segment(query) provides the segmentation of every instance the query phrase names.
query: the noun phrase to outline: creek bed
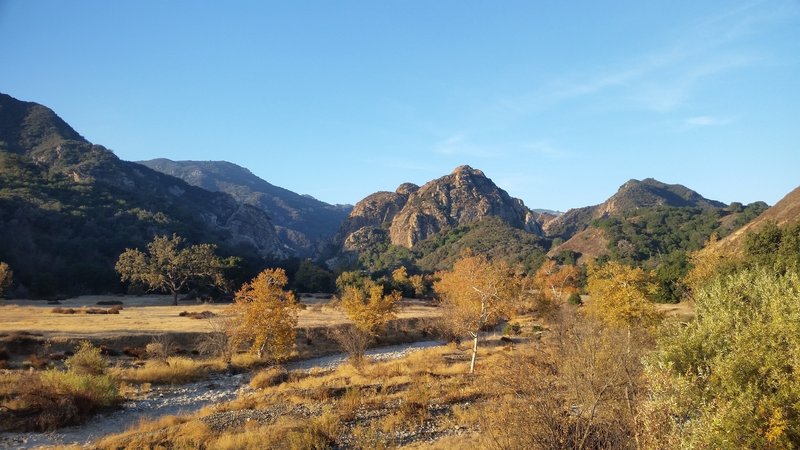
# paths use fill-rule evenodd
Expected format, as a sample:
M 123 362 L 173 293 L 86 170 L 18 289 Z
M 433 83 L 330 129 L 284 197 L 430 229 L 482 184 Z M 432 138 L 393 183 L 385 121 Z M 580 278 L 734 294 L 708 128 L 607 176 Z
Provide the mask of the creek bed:
M 191 414 L 208 405 L 233 400 L 242 391 L 249 389 L 248 385 L 250 374 L 217 374 L 199 382 L 172 386 L 154 386 L 145 398 L 126 401 L 120 409 L 95 415 L 82 425 L 63 428 L 52 432 L 0 433 L 0 448 L 18 448 L 23 449 L 57 445 L 81 445 L 88 446 L 93 442 L 107 435 L 119 433 L 135 426 L 143 420 L 155 420 L 168 415 L 182 415 Z M 365 355 L 375 362 L 401 358 L 417 350 L 443 345 L 437 341 L 424 341 L 369 349 Z M 288 370 L 296 370 L 309 371 L 319 369 L 325 370 L 336 368 L 347 360 L 347 354 L 335 354 L 285 364 Z

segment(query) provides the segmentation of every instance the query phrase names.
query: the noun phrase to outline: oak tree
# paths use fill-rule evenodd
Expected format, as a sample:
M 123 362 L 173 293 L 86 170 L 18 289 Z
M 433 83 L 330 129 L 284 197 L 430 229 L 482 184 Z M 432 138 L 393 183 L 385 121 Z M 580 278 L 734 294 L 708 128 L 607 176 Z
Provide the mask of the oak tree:
M 11 285 L 13 277 L 13 272 L 10 268 L 8 264 L 4 262 L 0 262 L 0 297 L 2 297 L 6 291 Z
M 235 294 L 235 299 L 231 309 L 233 314 L 232 325 L 229 330 L 235 348 L 245 342 L 249 342 L 251 351 L 256 352 L 259 358 L 268 357 L 278 361 L 290 356 L 295 341 L 296 333 L 295 329 L 298 319 L 299 305 L 293 293 L 285 290 L 288 280 L 284 269 L 266 269 L 249 282 L 244 284 Z
M 122 280 L 143 283 L 152 290 L 163 290 L 169 292 L 172 296 L 174 305 L 178 305 L 178 295 L 186 289 L 193 283 L 205 283 L 219 287 L 224 286 L 225 282 L 223 275 L 224 264 L 214 253 L 216 246 L 212 244 L 202 244 L 187 246 L 182 246 L 185 240 L 176 234 L 172 236 L 156 236 L 153 241 L 148 244 L 146 253 L 136 249 L 126 249 L 120 256 L 115 267 Z

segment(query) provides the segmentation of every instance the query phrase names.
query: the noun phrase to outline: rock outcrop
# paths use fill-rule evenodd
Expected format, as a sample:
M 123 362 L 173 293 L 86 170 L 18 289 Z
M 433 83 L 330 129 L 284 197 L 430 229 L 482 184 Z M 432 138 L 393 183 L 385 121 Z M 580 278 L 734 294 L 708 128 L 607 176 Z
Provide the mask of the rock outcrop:
M 382 239 L 398 246 L 409 247 L 438 233 L 463 225 L 475 223 L 487 217 L 498 217 L 513 227 L 537 234 L 541 234 L 538 215 L 527 208 L 521 200 L 513 198 L 493 183 L 482 171 L 461 165 L 450 174 L 427 183 L 421 187 L 408 183 L 403 184 L 394 192 L 381 192 L 370 195 L 355 206 L 339 235 L 344 250 L 360 250 Z

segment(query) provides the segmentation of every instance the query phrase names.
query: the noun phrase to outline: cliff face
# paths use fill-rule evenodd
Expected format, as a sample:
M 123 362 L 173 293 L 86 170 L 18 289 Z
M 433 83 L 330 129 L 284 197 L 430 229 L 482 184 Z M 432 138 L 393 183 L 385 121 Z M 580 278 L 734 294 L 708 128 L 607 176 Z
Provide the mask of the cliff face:
M 541 229 L 537 220 L 539 215 L 531 211 L 518 199 L 513 198 L 493 183 L 482 171 L 461 165 L 450 174 L 427 183 L 421 187 L 408 183 L 402 185 L 394 192 L 380 192 L 367 197 L 355 206 L 339 235 L 345 250 L 360 250 L 382 239 L 398 246 L 409 247 L 433 235 L 459 226 L 478 222 L 487 217 L 498 217 L 513 227 L 541 235 Z
M 394 219 L 389 229 L 390 240 L 394 245 L 410 247 L 416 243 L 444 230 L 458 226 L 477 222 L 486 217 L 499 217 L 513 227 L 536 233 L 540 231 L 534 214 L 524 206 L 521 200 L 512 198 L 503 190 L 497 187 L 482 171 L 466 166 L 460 166 L 450 174 L 427 183 L 411 195 L 403 208 Z
M 387 230 L 395 217 L 405 205 L 410 195 L 419 188 L 415 185 L 406 182 L 394 192 L 379 192 L 369 195 L 355 205 L 348 218 L 343 224 L 337 238 L 342 242 L 344 251 L 359 251 L 385 239 Z

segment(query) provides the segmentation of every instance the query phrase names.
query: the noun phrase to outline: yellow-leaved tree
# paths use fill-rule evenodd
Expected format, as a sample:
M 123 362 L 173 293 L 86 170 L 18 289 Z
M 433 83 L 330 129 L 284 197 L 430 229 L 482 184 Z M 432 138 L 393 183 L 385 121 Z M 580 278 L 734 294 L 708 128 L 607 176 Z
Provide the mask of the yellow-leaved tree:
M 570 294 L 577 292 L 577 286 L 579 274 L 578 268 L 573 265 L 560 265 L 554 260 L 551 259 L 544 262 L 534 275 L 534 284 L 538 289 L 544 299 L 556 306 L 561 306 Z
M 401 298 L 400 292 L 394 291 L 385 296 L 383 286 L 371 280 L 367 280 L 362 288 L 352 284 L 345 287 L 341 297 L 341 307 L 359 330 L 373 337 L 381 332 L 386 323 L 395 317 L 394 313 L 397 303 Z
M 629 327 L 636 326 L 648 327 L 658 323 L 662 316 L 649 298 L 658 290 L 651 273 L 617 262 L 613 261 L 602 265 L 592 264 L 588 265 L 588 274 L 587 287 L 591 302 L 588 308 L 590 314 L 606 323 L 615 326 Z
M 480 333 L 484 328 L 495 324 L 512 309 L 517 289 L 517 280 L 507 263 L 500 261 L 490 261 L 483 255 L 474 255 L 467 250 L 449 271 L 437 273 L 438 280 L 434 285 L 434 290 L 441 298 L 444 326 L 457 335 L 467 333 L 473 340 L 472 355 L 469 372 L 473 374 L 477 355 Z
M 236 292 L 234 303 L 231 308 L 233 315 L 233 322 L 229 332 L 236 348 L 244 342 L 250 342 L 250 349 L 261 358 L 267 357 L 271 360 L 278 361 L 290 356 L 296 337 L 295 326 L 297 325 L 299 306 L 293 293 L 284 289 L 288 282 L 285 270 L 279 269 L 266 269 Z

